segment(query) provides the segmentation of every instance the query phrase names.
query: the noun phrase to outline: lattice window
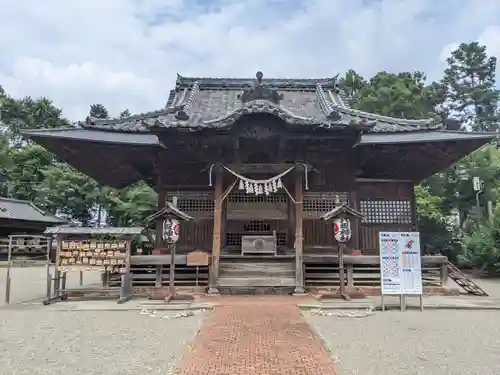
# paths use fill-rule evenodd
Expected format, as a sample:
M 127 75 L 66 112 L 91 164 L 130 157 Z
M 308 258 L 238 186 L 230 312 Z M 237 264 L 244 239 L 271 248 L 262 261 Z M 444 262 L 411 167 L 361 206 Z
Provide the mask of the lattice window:
M 242 239 L 241 241 L 242 235 L 246 235 L 243 233 L 228 232 L 225 234 L 225 238 L 226 242 L 225 245 L 229 247 L 241 247 Z M 277 245 L 280 246 L 286 246 L 287 244 L 287 233 L 285 232 L 277 232 L 276 235 Z
M 244 225 L 244 231 L 247 232 L 270 232 L 271 230 L 271 226 L 270 224 L 263 221 L 250 221 Z
M 168 193 L 168 197 L 177 196 L 177 205 L 180 210 L 186 213 L 189 213 L 198 218 L 203 217 L 212 217 L 214 209 L 213 194 L 206 192 L 183 192 L 175 193 L 171 192 L 173 193 Z
M 257 196 L 253 194 L 248 194 L 245 192 L 238 191 L 230 194 L 227 199 L 228 203 L 287 203 L 287 198 L 286 193 L 283 192 L 273 193 L 269 195 L 265 195 L 265 194 Z
M 381 200 L 367 200 L 363 201 L 360 201 L 360 211 L 364 216 L 362 222 L 369 224 L 412 224 L 412 213 L 410 201 L 406 200 L 393 201 Z
M 304 202 L 303 207 L 304 213 L 306 217 L 312 217 L 316 218 L 340 205 L 344 204 L 349 205 L 349 194 L 346 192 L 309 192 L 304 195 Z

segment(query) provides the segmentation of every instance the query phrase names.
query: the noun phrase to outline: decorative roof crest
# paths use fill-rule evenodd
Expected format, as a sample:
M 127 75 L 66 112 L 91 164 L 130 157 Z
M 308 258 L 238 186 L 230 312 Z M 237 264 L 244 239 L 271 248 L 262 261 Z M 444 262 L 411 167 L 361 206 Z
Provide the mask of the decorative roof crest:
M 277 90 L 266 85 L 262 82 L 263 78 L 263 74 L 260 70 L 256 74 L 257 82 L 254 82 L 253 86 L 244 90 L 238 97 L 242 102 L 244 104 L 251 101 L 258 100 L 267 100 L 272 102 L 278 105 L 283 98 L 283 94 L 277 91 Z

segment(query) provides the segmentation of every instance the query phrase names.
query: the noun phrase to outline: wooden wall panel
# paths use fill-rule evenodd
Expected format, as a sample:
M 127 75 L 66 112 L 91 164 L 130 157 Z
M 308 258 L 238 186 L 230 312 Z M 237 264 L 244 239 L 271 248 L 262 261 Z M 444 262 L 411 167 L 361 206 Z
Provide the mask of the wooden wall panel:
M 414 218 L 411 212 L 413 209 L 413 183 L 406 181 L 373 181 L 366 180 L 358 182 L 358 204 L 360 208 L 365 209 L 374 205 L 369 202 L 375 202 L 375 206 L 384 206 L 384 202 L 388 202 L 385 206 L 384 210 L 388 211 L 398 209 L 402 211 L 396 213 L 392 212 L 388 212 L 377 215 L 370 215 L 370 220 L 361 223 L 359 231 L 360 247 L 364 255 L 375 255 L 379 253 L 378 234 L 382 231 L 410 231 L 414 230 Z
M 199 220 L 192 222 L 182 222 L 181 225 L 179 240 L 177 244 L 178 253 L 188 252 L 195 250 L 202 250 L 211 252 L 213 231 L 213 220 L 209 219 L 205 220 Z

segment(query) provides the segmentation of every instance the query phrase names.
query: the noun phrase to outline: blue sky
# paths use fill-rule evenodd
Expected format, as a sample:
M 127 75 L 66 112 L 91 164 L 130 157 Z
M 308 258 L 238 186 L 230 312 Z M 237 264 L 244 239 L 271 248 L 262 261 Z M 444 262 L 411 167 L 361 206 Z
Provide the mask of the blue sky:
M 91 103 L 103 103 L 114 116 L 125 108 L 138 113 L 163 107 L 174 82 L 176 74 L 202 76 L 253 77 L 257 70 L 262 70 L 265 77 L 330 77 L 352 68 L 366 77 L 378 71 L 424 70 L 432 80 L 438 78 L 445 66 L 444 60 L 456 44 L 463 41 L 478 40 L 488 46 L 490 54 L 500 56 L 500 0 L 492 0 L 217 0 L 211 1 L 195 0 L 0 0 L 0 82 L 8 92 L 16 96 L 49 96 L 71 120 L 83 120 Z

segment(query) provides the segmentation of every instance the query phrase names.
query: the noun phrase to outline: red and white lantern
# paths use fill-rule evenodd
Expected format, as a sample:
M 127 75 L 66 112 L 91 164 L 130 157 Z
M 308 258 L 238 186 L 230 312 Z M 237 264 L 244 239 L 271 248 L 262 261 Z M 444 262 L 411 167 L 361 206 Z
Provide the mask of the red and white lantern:
M 334 220 L 334 236 L 337 241 L 342 243 L 349 242 L 351 238 L 351 227 L 350 220 L 346 218 L 338 218 Z
M 167 219 L 163 221 L 163 238 L 166 243 L 171 244 L 175 243 L 177 242 L 179 238 L 180 226 L 179 221 L 175 219 Z

